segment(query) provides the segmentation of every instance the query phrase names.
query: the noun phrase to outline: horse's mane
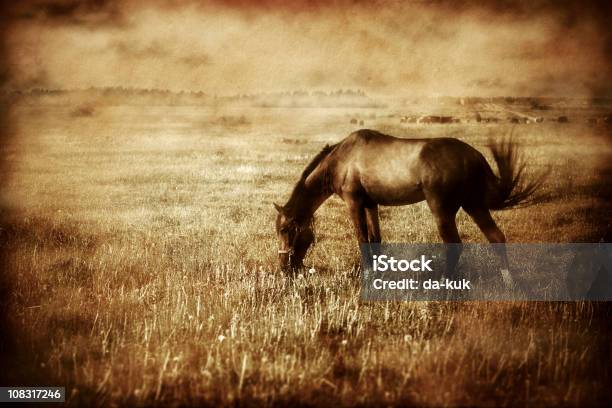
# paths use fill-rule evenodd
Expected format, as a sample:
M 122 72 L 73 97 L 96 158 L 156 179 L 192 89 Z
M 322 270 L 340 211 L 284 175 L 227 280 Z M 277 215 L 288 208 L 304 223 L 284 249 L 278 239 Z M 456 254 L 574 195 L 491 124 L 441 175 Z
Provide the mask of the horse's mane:
M 305 180 L 320 163 L 337 145 L 337 144 L 333 145 L 326 145 L 311 161 L 306 167 L 303 171 L 300 180 L 300 182 Z

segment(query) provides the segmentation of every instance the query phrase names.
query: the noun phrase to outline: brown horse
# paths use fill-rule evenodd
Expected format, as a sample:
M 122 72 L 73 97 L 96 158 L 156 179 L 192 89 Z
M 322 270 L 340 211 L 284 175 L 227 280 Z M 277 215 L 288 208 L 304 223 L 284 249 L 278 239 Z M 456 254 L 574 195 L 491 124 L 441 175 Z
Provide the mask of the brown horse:
M 332 194 L 336 194 L 346 203 L 360 243 L 380 243 L 381 239 L 378 211 L 378 205 L 390 206 L 407 205 L 426 200 L 435 220 L 441 239 L 446 243 L 461 243 L 455 220 L 456 214 L 461 207 L 468 213 L 491 243 L 505 243 L 505 237 L 490 214 L 490 210 L 497 210 L 532 204 L 543 181 L 543 175 L 529 182 L 524 181 L 524 164 L 519 163 L 515 144 L 509 141 L 489 144 L 499 172 L 499 177 L 495 175 L 483 155 L 468 144 L 453 138 L 415 139 L 401 139 L 370 130 L 360 130 L 351 134 L 338 144 L 327 146 L 308 164 L 295 186 L 287 203 L 282 206 L 274 204 L 278 212 L 276 230 L 281 246 L 278 251 L 281 268 L 286 271 L 302 267 L 305 255 L 314 238 L 312 226 L 314 213 Z M 502 264 L 502 278 L 507 285 L 512 284 L 505 248 L 499 245 Z M 453 275 L 460 253 L 460 246 L 452 245 L 459 252 L 447 253 L 447 275 Z

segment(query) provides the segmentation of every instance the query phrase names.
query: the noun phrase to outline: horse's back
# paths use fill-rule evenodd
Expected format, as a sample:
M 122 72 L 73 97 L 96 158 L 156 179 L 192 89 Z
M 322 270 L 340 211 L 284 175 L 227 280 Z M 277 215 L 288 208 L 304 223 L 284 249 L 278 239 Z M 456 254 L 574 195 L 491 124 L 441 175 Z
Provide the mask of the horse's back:
M 423 140 L 415 139 L 401 139 L 370 130 L 359 130 L 351 134 L 340 143 L 335 154 L 335 190 L 340 195 L 362 196 L 376 203 L 386 205 L 400 205 L 414 203 L 424 199 L 419 185 L 418 163 L 420 152 L 423 145 Z
M 482 154 L 471 146 L 455 138 L 438 138 L 406 139 L 394 137 L 370 130 L 359 130 L 351 134 L 339 144 L 336 154 L 336 188 L 339 195 L 362 193 L 374 202 L 384 205 L 405 205 L 425 200 L 426 189 L 474 189 L 469 184 L 478 181 L 477 185 L 482 185 L 483 165 L 485 171 L 489 168 Z

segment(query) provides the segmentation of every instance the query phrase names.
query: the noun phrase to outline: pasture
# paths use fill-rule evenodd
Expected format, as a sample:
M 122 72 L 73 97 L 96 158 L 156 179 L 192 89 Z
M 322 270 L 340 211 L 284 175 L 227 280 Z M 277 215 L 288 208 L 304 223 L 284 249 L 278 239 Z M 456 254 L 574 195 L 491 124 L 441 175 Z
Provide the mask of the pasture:
M 581 120 L 520 125 L 467 123 L 440 125 L 402 124 L 389 108 L 268 108 L 179 105 L 141 106 L 101 105 L 80 115 L 73 104 L 16 104 L 11 114 L 15 134 L 4 148 L 5 180 L 1 199 L 3 215 L 2 239 L 10 327 L 15 349 L 7 379 L 29 376 L 34 384 L 66 386 L 69 404 L 116 405 L 321 405 L 338 406 L 389 405 L 604 405 L 611 397 L 610 307 L 604 303 L 465 303 L 366 303 L 359 300 L 358 247 L 344 204 L 334 197 L 316 213 L 317 241 L 304 262 L 317 272 L 290 282 L 277 269 L 273 201 L 284 203 L 304 166 L 326 143 L 335 143 L 357 129 L 352 117 L 366 118 L 363 126 L 401 137 L 453 136 L 468 142 L 488 156 L 487 138 L 514 135 L 523 147 L 531 172 L 552 169 L 546 187 L 550 199 L 536 206 L 493 213 L 510 242 L 598 242 L 610 228 L 610 189 L 612 147 L 606 126 L 589 126 L 583 108 L 563 111 Z M 381 212 L 382 240 L 396 242 L 439 242 L 431 214 L 423 202 L 414 206 L 385 208 Z M 475 224 L 461 211 L 457 222 L 465 242 L 485 242 Z

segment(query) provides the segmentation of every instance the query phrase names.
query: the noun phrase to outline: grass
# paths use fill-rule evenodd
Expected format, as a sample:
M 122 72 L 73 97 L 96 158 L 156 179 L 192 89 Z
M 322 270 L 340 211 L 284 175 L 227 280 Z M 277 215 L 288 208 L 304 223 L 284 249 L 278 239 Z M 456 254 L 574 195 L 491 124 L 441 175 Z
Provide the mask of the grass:
M 67 386 L 68 405 L 289 405 L 605 405 L 610 399 L 610 308 L 605 303 L 471 302 L 365 303 L 359 300 L 358 250 L 343 203 L 334 197 L 317 214 L 317 244 L 305 260 L 318 273 L 290 282 L 277 271 L 272 201 L 283 202 L 305 164 L 325 143 L 337 141 L 353 130 L 344 111 L 269 109 L 218 112 L 192 107 L 145 108 L 139 107 L 96 108 L 93 116 L 73 116 L 71 107 L 20 107 L 13 112 L 18 131 L 3 153 L 9 165 L 2 200 L 4 224 L 2 231 L 9 325 L 13 341 L 5 382 Z M 610 228 L 609 188 L 611 147 L 601 128 L 551 123 L 519 126 L 466 124 L 441 126 L 403 126 L 382 114 L 367 126 L 399 136 L 455 136 L 483 150 L 488 137 L 505 136 L 512 130 L 525 149 L 530 172 L 551 168 L 549 201 L 530 208 L 494 213 L 501 227 L 512 242 L 597 242 Z M 384 240 L 396 242 L 439 242 L 427 206 L 419 204 L 407 207 L 385 208 L 381 213 Z M 479 230 L 462 212 L 457 223 L 465 242 L 484 241 Z

